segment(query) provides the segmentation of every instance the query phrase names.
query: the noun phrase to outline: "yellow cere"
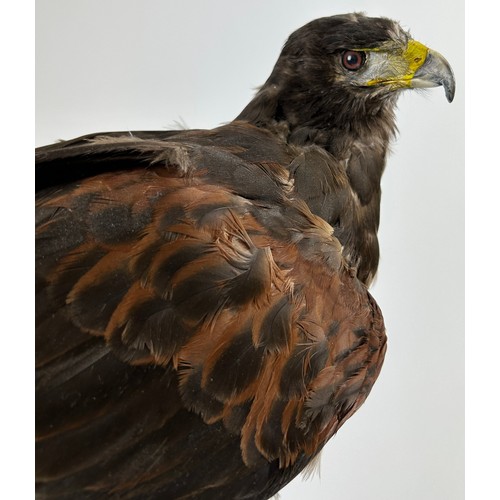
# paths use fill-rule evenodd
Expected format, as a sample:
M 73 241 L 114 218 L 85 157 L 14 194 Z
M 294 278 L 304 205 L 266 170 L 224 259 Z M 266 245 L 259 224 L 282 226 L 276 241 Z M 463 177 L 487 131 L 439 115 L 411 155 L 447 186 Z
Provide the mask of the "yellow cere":
M 386 52 L 386 63 L 390 63 L 384 68 L 382 64 L 379 68 L 380 74 L 375 78 L 369 80 L 366 84 L 370 86 L 382 83 L 395 85 L 397 87 L 406 87 L 411 85 L 411 81 L 415 73 L 425 61 L 429 50 L 425 45 L 415 40 L 410 40 L 407 45 L 406 49 L 402 53 L 396 54 L 390 52 Z M 399 71 L 393 72 L 397 67 Z M 385 52 L 383 49 L 381 52 Z
M 419 42 L 415 40 L 410 40 L 408 43 L 407 50 L 403 53 L 403 57 L 408 61 L 409 68 L 408 69 L 408 75 L 413 76 L 418 69 L 424 62 L 427 56 L 428 50 L 426 46 Z

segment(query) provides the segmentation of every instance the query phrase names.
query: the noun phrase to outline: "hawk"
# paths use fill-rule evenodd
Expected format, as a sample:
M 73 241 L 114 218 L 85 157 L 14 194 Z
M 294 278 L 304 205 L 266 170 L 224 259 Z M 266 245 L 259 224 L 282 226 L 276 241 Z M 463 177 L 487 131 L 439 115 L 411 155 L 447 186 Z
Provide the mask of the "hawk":
M 316 19 L 290 35 L 269 78 L 235 120 L 216 129 L 101 133 L 38 148 L 36 171 L 36 490 L 40 498 L 77 499 L 270 498 L 316 457 L 326 443 L 365 401 L 382 367 L 387 342 L 382 315 L 368 288 L 377 271 L 380 182 L 395 127 L 394 107 L 401 90 L 443 86 L 448 102 L 453 100 L 455 85 L 452 68 L 440 54 L 416 41 L 393 20 L 350 14 Z

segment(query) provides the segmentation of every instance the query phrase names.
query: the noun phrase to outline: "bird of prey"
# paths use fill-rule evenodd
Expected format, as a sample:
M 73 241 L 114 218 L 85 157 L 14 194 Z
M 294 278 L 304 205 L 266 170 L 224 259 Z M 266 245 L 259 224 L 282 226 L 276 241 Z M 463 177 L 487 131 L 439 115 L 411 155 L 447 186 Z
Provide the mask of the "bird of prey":
M 37 149 L 36 172 L 36 477 L 38 498 L 77 499 L 263 499 L 271 497 L 305 468 L 367 397 L 381 369 L 387 344 L 382 315 L 368 288 L 377 271 L 380 181 L 395 128 L 394 107 L 402 90 L 443 85 L 447 99 L 452 101 L 456 84 L 450 66 L 441 54 L 417 42 L 393 20 L 349 14 L 316 19 L 290 35 L 270 76 L 251 101 L 231 123 L 209 130 L 98 133 Z

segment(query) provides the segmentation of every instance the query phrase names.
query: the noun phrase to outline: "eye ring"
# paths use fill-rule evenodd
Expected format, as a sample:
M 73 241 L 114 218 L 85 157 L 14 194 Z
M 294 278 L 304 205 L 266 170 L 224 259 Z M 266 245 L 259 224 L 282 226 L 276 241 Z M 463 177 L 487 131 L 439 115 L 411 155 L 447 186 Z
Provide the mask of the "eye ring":
M 356 71 L 360 69 L 364 64 L 366 60 L 366 53 L 362 51 L 346 50 L 341 53 L 341 60 L 343 67 L 349 71 Z

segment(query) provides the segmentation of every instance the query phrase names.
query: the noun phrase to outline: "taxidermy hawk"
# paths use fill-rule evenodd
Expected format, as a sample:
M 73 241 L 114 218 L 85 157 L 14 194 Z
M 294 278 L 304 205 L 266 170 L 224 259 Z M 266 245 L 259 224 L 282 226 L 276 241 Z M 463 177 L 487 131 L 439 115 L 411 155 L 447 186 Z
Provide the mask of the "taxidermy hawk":
M 455 85 L 451 67 L 441 55 L 416 41 L 393 20 L 350 14 L 316 19 L 290 35 L 268 80 L 234 121 L 213 130 L 186 130 L 95 134 L 37 149 L 36 181 L 36 323 L 36 477 L 38 498 L 77 499 L 268 499 L 294 478 L 366 399 L 380 371 L 387 343 L 382 315 L 368 288 L 377 270 L 380 181 L 395 126 L 394 107 L 401 90 L 443 85 L 447 99 L 453 100 Z

